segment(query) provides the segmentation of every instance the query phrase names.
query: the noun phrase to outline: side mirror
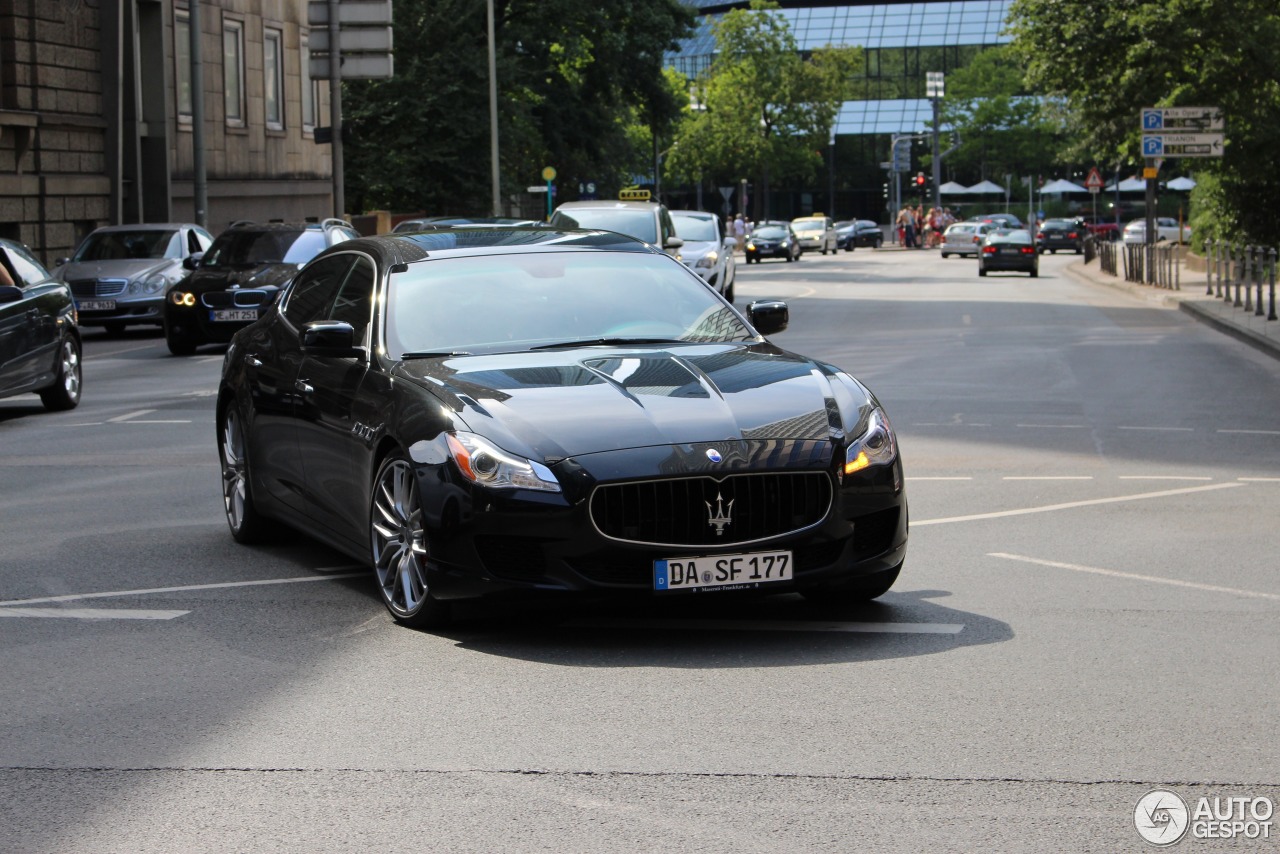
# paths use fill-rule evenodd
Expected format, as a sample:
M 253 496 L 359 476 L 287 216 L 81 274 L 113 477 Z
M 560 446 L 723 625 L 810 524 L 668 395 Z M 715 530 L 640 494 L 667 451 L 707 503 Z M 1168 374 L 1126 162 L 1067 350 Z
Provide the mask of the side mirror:
M 664 244 L 664 249 L 680 249 L 684 244 L 683 239 L 673 235 L 667 238 Z
M 70 261 L 70 257 L 63 257 L 56 259 L 55 264 L 56 268 L 66 264 Z
M 737 245 L 736 239 L 733 237 L 726 237 L 723 242 L 723 248 L 727 250 L 732 250 L 736 249 Z
M 24 295 L 23 290 L 15 286 L 0 286 L 0 304 L 6 304 L 15 302 L 23 299 Z
M 789 324 L 789 310 L 787 305 L 783 300 L 769 299 L 753 301 L 747 307 L 747 314 L 749 322 L 763 335 L 769 335 L 785 330 Z
M 196 252 L 184 257 L 182 264 L 183 268 L 187 270 L 195 270 L 204 256 L 204 252 Z
M 339 358 L 363 357 L 364 353 L 363 349 L 355 345 L 355 331 L 351 324 L 344 321 L 319 320 L 309 322 L 303 327 L 302 348 L 307 355 Z

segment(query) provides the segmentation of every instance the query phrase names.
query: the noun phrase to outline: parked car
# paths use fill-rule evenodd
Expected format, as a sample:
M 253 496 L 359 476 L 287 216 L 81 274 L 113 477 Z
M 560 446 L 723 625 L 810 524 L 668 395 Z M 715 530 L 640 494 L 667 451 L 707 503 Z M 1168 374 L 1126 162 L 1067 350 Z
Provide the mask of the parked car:
M 681 260 L 730 302 L 734 301 L 734 281 L 736 276 L 735 239 L 722 233 L 720 220 L 715 214 L 699 211 L 675 210 L 670 212 L 677 234 L 683 242 L 680 252 Z
M 1180 228 L 1177 220 L 1170 217 L 1156 217 L 1156 242 L 1168 241 L 1185 243 L 1190 240 L 1192 230 L 1189 225 L 1184 225 Z M 1125 225 L 1122 238 L 1125 244 L 1145 244 L 1146 224 L 1145 219 L 1136 219 Z
M 978 215 L 970 217 L 968 221 L 973 222 L 985 222 L 994 223 L 1001 227 L 1020 229 L 1024 227 L 1020 219 L 1015 215 L 1008 213 L 994 213 L 990 214 Z
M 1005 271 L 1026 272 L 1032 277 L 1038 277 L 1038 267 L 1039 253 L 1030 232 L 1022 229 L 996 229 L 984 238 L 978 258 L 978 276 L 985 276 L 991 271 Z
M 1073 251 L 1077 254 L 1083 253 L 1083 244 L 1086 233 L 1082 225 L 1074 221 L 1059 219 L 1051 219 L 1045 221 L 1036 232 L 1036 243 L 1041 252 L 1056 253 L 1059 249 Z
M 947 227 L 943 235 L 942 242 L 940 246 L 942 259 L 947 258 L 951 255 L 970 256 L 977 256 L 980 251 L 980 245 L 985 236 L 999 228 L 998 224 L 991 222 L 979 222 L 967 221 L 954 223 Z
M 752 235 L 746 239 L 744 256 L 747 263 L 758 263 L 764 258 L 782 257 L 789 262 L 798 261 L 804 252 L 797 236 L 788 223 L 770 223 L 755 226 Z
M 205 252 L 213 242 L 213 236 L 199 225 L 188 223 L 111 225 L 96 229 L 84 238 L 70 257 L 59 260 L 53 276 L 69 286 L 76 301 L 81 327 L 103 327 L 110 334 L 119 334 L 129 325 L 141 324 L 162 325 L 164 292 L 187 274 L 182 264 L 187 258 Z
M 321 223 L 237 223 L 220 234 L 206 254 L 185 262 L 190 274 L 168 290 L 164 302 L 164 325 L 167 347 L 173 355 L 190 355 L 201 344 L 229 342 L 236 331 L 253 322 L 273 305 L 286 283 L 316 255 L 330 246 L 360 236 L 348 222 L 329 218 Z
M 802 249 L 806 251 L 817 251 L 824 255 L 837 252 L 840 247 L 832 219 L 821 214 L 793 219 L 791 226 L 800 243 Z
M 1093 220 L 1089 218 L 1081 218 L 1079 221 L 1089 233 L 1099 240 L 1108 241 L 1115 241 L 1120 239 L 1122 230 L 1121 226 L 1113 220 Z
M 603 229 L 633 237 L 678 257 L 683 245 L 666 206 L 652 201 L 621 201 L 600 200 L 590 201 L 566 202 L 557 207 L 548 224 L 561 229 L 570 228 Z
M 63 282 L 52 278 L 40 262 L 22 245 L 12 241 L 0 239 L 0 317 L 0 398 L 29 393 L 38 393 L 45 408 L 54 411 L 74 408 L 80 401 L 82 385 L 81 342 L 76 320 L 76 309 L 69 287 Z
M 861 219 L 854 221 L 851 233 L 841 240 L 841 246 L 847 251 L 853 251 L 855 246 L 878 248 L 882 245 L 884 238 L 884 232 L 881 226 L 874 221 Z
M 741 314 L 685 267 L 652 246 L 614 232 L 545 228 L 455 229 L 441 232 L 363 238 L 329 249 L 296 276 L 278 307 L 236 334 L 223 366 L 215 412 L 225 514 L 233 539 L 248 544 L 287 524 L 371 567 L 375 588 L 394 620 L 424 629 L 446 622 L 452 601 L 488 596 L 596 592 L 643 600 L 714 590 L 724 595 L 797 591 L 823 602 L 859 602 L 885 594 L 900 573 L 907 546 L 907 503 L 898 443 L 882 407 L 867 387 L 836 367 L 779 349 L 765 337 L 787 327 L 788 307 L 777 299 L 751 303 Z

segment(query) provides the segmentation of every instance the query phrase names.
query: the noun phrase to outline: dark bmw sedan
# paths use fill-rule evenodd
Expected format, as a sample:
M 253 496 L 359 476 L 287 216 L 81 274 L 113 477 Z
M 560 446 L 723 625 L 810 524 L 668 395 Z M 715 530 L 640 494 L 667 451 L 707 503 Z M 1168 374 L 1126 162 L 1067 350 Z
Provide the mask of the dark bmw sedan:
M 789 224 L 765 224 L 757 227 L 746 241 L 744 254 L 747 263 L 758 263 L 765 258 L 784 258 L 787 262 L 798 261 L 804 250 L 796 234 Z
M 1042 252 L 1056 253 L 1059 249 L 1066 251 L 1072 251 L 1080 255 L 1083 251 L 1083 240 L 1087 233 L 1083 225 L 1071 220 L 1047 220 L 1038 229 L 1036 235 L 1036 242 Z
M 1026 272 L 1032 277 L 1038 277 L 1039 253 L 1029 231 L 1018 229 L 998 229 L 988 234 L 982 243 L 978 257 L 979 261 L 978 276 L 985 276 L 992 271 L 1003 271 Z
M 229 342 L 235 332 L 257 319 L 261 311 L 272 304 L 293 275 L 322 250 L 359 235 L 350 224 L 340 220 L 330 219 L 320 223 L 237 223 L 220 234 L 206 254 L 194 256 L 184 264 L 192 272 L 168 290 L 164 303 L 163 319 L 167 347 L 173 355 L 190 355 L 201 344 Z
M 454 600 L 500 594 L 595 592 L 641 597 L 799 591 L 829 601 L 869 599 L 886 593 L 898 575 L 907 549 L 907 507 L 897 442 L 885 412 L 869 390 L 841 369 L 782 350 L 763 337 L 788 325 L 785 302 L 753 302 L 742 315 L 675 258 L 617 233 L 546 228 L 462 228 L 355 240 L 328 250 L 308 265 L 257 322 L 237 333 L 225 358 L 216 414 L 226 516 L 234 538 L 251 543 L 284 522 L 371 565 L 381 597 L 396 620 L 419 627 L 441 624 Z

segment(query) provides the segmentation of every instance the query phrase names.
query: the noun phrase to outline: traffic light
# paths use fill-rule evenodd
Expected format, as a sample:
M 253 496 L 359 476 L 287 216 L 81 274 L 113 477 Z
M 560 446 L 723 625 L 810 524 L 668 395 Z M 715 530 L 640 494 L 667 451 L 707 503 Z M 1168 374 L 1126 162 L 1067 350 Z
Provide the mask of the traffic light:
M 926 180 L 925 176 L 923 172 L 918 172 L 916 178 L 915 176 L 914 182 L 917 188 L 922 188 L 925 186 Z

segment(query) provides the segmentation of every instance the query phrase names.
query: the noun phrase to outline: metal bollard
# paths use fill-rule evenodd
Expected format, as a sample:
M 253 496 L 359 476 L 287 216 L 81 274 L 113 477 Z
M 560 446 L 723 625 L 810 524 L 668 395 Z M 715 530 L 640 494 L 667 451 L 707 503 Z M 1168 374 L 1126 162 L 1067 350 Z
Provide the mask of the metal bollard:
M 1215 294 L 1217 298 L 1221 299 L 1223 294 L 1223 271 L 1225 251 L 1223 240 L 1216 240 L 1216 262 L 1217 266 L 1216 277 L 1216 289 Z
M 1271 275 L 1271 306 L 1267 313 L 1267 320 L 1276 320 L 1276 249 L 1273 245 L 1267 252 L 1267 260 L 1270 261 Z
M 1242 307 L 1241 290 L 1241 282 L 1244 272 L 1245 255 L 1247 247 L 1241 247 L 1236 255 L 1237 263 L 1233 269 L 1233 282 L 1235 290 L 1234 300 L 1232 302 L 1234 307 Z
M 1256 298 L 1254 316 L 1264 316 L 1263 299 L 1263 287 L 1267 274 L 1269 248 L 1260 246 L 1257 247 L 1258 255 L 1257 264 L 1255 268 Z
M 1212 241 L 1206 238 L 1204 245 L 1204 251 L 1206 267 L 1206 295 L 1213 296 L 1214 264 L 1216 258 L 1215 249 Z
M 1247 313 L 1251 313 L 1253 309 L 1252 302 L 1252 294 L 1255 266 L 1254 262 L 1256 253 L 1259 247 L 1251 245 L 1246 248 L 1246 263 L 1244 281 L 1244 299 L 1243 310 Z

